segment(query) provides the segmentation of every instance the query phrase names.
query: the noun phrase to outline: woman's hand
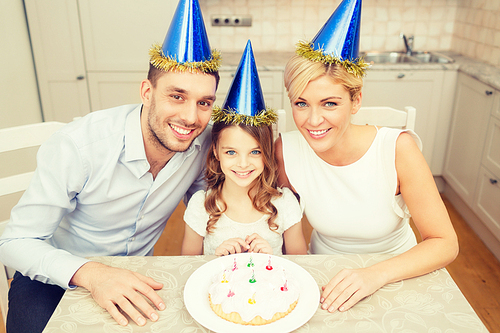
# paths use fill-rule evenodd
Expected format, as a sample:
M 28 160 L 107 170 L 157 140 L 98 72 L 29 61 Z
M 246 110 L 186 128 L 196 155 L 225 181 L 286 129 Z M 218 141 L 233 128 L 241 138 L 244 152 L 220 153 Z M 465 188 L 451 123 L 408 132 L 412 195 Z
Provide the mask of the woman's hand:
M 249 244 L 242 239 L 240 238 L 232 238 L 223 242 L 215 251 L 215 255 L 221 256 L 238 253 L 246 252 L 250 248 Z
M 327 285 L 322 287 L 323 290 L 320 301 L 322 304 L 322 309 L 327 310 L 330 312 L 335 312 L 336 310 L 345 311 L 349 309 L 362 299 L 372 294 L 379 289 L 385 284 L 380 277 L 380 274 L 375 274 L 368 268 L 363 268 L 359 269 L 344 269 L 335 276 L 332 279 Z
M 259 235 L 256 233 L 250 234 L 252 235 L 247 236 L 245 240 L 250 246 L 248 250 L 249 252 L 262 253 L 269 254 L 273 254 L 272 248 L 268 242 Z

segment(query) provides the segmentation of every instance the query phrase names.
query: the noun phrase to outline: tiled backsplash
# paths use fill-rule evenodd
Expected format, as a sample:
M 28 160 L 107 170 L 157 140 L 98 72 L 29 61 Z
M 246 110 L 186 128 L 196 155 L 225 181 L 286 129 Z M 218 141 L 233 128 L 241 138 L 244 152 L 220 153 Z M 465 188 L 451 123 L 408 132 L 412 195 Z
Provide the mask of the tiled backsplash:
M 458 2 L 457 14 L 455 21 L 454 34 L 452 42 L 451 49 L 472 58 L 484 61 L 500 68 L 500 0 L 462 0 Z
M 414 50 L 453 50 L 473 58 L 481 60 L 500 67 L 500 19 L 500 0 L 367 0 L 363 1 L 360 46 L 361 51 L 378 50 L 402 50 L 405 46 L 400 36 L 401 31 L 408 36 L 414 35 Z M 293 51 L 297 40 L 311 40 L 338 5 L 341 0 L 200 0 L 211 45 L 222 51 L 242 51 L 247 40 L 251 39 L 255 52 L 274 51 Z M 251 27 L 214 27 L 209 24 L 211 15 L 250 14 L 253 21 Z

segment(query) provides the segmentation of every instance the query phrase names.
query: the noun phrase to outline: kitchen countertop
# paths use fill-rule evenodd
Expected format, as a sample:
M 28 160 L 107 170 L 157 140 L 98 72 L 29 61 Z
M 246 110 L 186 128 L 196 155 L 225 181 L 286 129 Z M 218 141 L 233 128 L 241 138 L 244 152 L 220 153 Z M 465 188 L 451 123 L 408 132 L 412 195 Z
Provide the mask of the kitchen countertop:
M 457 53 L 450 51 L 439 51 L 439 53 L 446 55 L 454 59 L 456 61 L 450 64 L 430 63 L 416 63 L 380 64 L 374 64 L 367 72 L 367 76 L 371 70 L 381 71 L 390 70 L 457 70 L 477 79 L 482 82 L 496 89 L 500 90 L 500 68 L 498 68 L 480 61 L 472 59 Z M 259 71 L 263 71 L 284 70 L 286 62 L 290 59 L 294 52 L 255 52 L 254 55 Z M 222 62 L 221 71 L 235 71 L 239 62 L 241 57 L 241 53 L 235 52 L 222 52 Z

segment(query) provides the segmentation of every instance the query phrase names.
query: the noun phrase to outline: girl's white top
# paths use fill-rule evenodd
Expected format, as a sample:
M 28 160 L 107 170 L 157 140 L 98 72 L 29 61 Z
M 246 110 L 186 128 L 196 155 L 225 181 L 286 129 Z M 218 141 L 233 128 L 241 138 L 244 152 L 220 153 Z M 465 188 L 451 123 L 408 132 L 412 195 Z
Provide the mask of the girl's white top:
M 269 228 L 268 221 L 269 215 L 264 215 L 257 221 L 250 223 L 242 223 L 234 221 L 224 214 L 220 218 L 215 224 L 215 228 L 211 233 L 207 233 L 206 228 L 209 216 L 204 207 L 206 191 L 199 191 L 194 194 L 189 202 L 184 215 L 184 220 L 195 232 L 204 237 L 203 248 L 205 254 L 214 254 L 216 249 L 226 240 L 232 238 L 240 238 L 245 240 L 246 236 L 257 233 L 269 243 L 273 250 L 273 255 L 278 255 L 282 254 L 283 237 L 282 233 L 302 219 L 302 212 L 299 204 L 293 193 L 288 188 L 278 189 L 282 192 L 282 196 L 271 199 L 278 211 L 278 215 L 274 222 L 278 225 L 278 229 L 274 231 Z
M 395 154 L 396 140 L 403 131 L 389 128 L 380 128 L 368 151 L 357 162 L 344 166 L 333 166 L 318 157 L 301 134 L 297 131 L 282 133 L 283 155 L 286 173 L 291 184 L 300 196 L 301 205 L 304 205 L 307 218 L 314 229 L 311 238 L 309 251 L 314 254 L 349 253 L 402 253 L 416 245 L 416 238 L 409 224 L 410 215 L 401 194 L 395 196 L 397 185 L 397 176 L 395 164 Z M 421 149 L 421 141 L 413 131 L 404 131 L 410 134 Z

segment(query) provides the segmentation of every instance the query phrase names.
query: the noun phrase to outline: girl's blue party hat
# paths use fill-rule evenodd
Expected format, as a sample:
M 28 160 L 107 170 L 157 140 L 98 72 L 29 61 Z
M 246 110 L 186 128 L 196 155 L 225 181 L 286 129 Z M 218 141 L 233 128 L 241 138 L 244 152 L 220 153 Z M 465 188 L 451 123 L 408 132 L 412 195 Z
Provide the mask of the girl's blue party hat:
M 215 107 L 213 112 L 212 119 L 214 123 L 221 122 L 237 124 L 242 123 L 254 126 L 269 125 L 276 122 L 277 118 L 277 114 L 271 109 L 267 109 L 264 100 L 261 86 L 254 57 L 250 40 L 249 40 L 244 51 L 232 82 L 222 107 Z

